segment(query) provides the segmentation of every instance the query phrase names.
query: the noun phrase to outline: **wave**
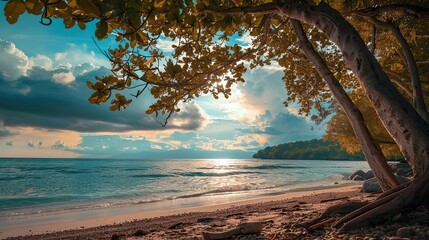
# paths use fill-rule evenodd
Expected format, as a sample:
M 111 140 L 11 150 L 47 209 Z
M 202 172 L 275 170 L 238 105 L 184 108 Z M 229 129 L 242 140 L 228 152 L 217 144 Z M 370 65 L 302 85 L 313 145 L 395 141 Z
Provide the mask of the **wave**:
M 263 172 L 253 171 L 230 171 L 228 172 L 185 172 L 180 172 L 172 173 L 175 175 L 189 177 L 215 177 L 230 176 L 234 175 L 253 174 L 264 174 Z
M 259 190 L 268 189 L 276 187 L 277 186 L 264 186 L 252 184 L 247 184 L 243 185 L 238 185 L 226 186 L 215 189 L 197 193 L 182 195 L 174 198 L 177 199 L 184 198 L 188 198 L 201 197 L 201 196 L 217 194 L 228 193 L 241 192 L 246 191 Z
M 272 165 L 264 164 L 266 165 L 252 166 L 244 166 L 243 169 L 258 169 L 262 170 L 279 169 L 304 169 L 309 167 L 301 166 L 294 166 L 276 165 Z
M 149 170 L 149 167 L 141 167 L 139 168 L 126 168 L 122 170 L 124 171 L 140 171 Z
M 137 174 L 135 175 L 131 175 L 131 177 L 138 178 L 160 178 L 171 177 L 175 175 L 163 174 Z

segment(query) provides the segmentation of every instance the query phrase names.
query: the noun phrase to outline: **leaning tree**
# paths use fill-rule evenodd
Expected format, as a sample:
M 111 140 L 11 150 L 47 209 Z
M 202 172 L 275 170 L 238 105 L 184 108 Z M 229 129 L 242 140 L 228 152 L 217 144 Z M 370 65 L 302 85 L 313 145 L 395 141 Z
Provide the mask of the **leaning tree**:
M 368 1 L 367 6 L 360 1 L 334 1 L 277 0 L 131 0 L 127 1 L 105 0 L 10 0 L 5 6 L 6 19 L 10 23 L 16 22 L 21 14 L 26 13 L 40 15 L 42 24 L 49 25 L 54 17 L 62 19 L 67 29 L 76 25 L 83 30 L 90 21 L 96 21 L 95 36 L 99 39 L 106 38 L 111 32 L 115 34 L 118 46 L 103 52 L 112 64 L 112 75 L 99 77 L 87 86 L 95 91 L 88 101 L 97 104 L 111 100 L 111 110 L 121 110 L 132 102 L 119 92 L 128 88 L 140 86 L 135 96 L 148 92 L 156 99 L 146 112 L 165 116 L 166 123 L 171 114 L 180 110 L 178 104 L 209 93 L 217 98 L 221 95 L 230 97 L 232 84 L 244 81 L 243 75 L 246 69 L 277 63 L 285 68 L 284 79 L 288 90 L 289 100 L 301 103 L 301 113 L 308 114 L 315 108 L 323 119 L 327 113 L 326 105 L 333 96 L 347 116 L 372 168 L 387 190 L 375 201 L 345 216 L 335 224 L 343 230 L 366 222 L 375 216 L 395 214 L 411 206 L 423 204 L 428 205 L 429 187 L 429 126 L 427 122 L 427 113 L 418 66 L 410 44 L 400 28 L 400 23 L 388 18 L 399 17 L 400 21 L 413 21 L 421 27 L 427 28 L 427 22 L 422 21 L 429 13 L 425 1 L 417 1 L 402 3 L 395 1 Z M 348 93 L 357 89 L 367 97 L 377 116 L 413 170 L 414 178 L 409 183 L 398 186 L 396 181 L 388 172 L 384 158 Z M 399 80 L 386 70 L 383 54 L 376 50 L 376 34 L 381 28 L 391 32 L 400 45 L 405 64 L 400 65 L 409 72 L 409 77 Z M 167 56 L 156 46 L 159 38 L 168 38 L 177 41 L 171 56 Z M 245 35 L 253 41 L 251 45 L 244 47 L 234 43 L 235 38 Z M 402 95 L 401 84 L 409 87 L 410 98 Z M 373 36 L 365 42 L 362 37 Z M 395 61 L 392 66 L 400 67 Z

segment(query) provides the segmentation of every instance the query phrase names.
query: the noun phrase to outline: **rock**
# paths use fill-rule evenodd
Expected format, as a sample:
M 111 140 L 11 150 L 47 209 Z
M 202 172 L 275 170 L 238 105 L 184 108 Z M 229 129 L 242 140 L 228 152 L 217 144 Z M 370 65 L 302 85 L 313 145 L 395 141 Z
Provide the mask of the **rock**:
M 144 230 L 137 230 L 134 234 L 133 232 L 133 236 L 137 237 L 144 236 L 150 233 L 150 231 Z
M 352 180 L 357 176 L 361 176 L 363 178 L 365 176 L 365 172 L 361 171 L 363 170 L 359 170 L 355 172 L 349 176 L 349 179 Z
M 415 235 L 415 231 L 412 228 L 408 227 L 401 227 L 403 228 L 399 228 L 396 232 L 396 236 L 399 237 L 410 237 L 414 235 Z
M 366 179 L 362 176 L 358 175 L 357 175 L 355 176 L 354 176 L 352 180 L 357 181 L 362 181 Z
M 391 168 L 393 173 L 396 175 L 404 177 L 411 177 L 412 175 L 412 170 L 408 163 L 406 162 L 401 162 L 397 163 L 389 164 Z
M 378 182 L 375 178 L 372 178 L 365 181 L 364 182 L 361 189 L 361 192 L 368 193 L 374 193 L 381 192 L 382 190 Z
M 374 174 L 373 174 L 372 170 L 369 170 L 369 171 L 365 173 L 364 177 L 365 179 L 369 179 L 374 178 Z
M 372 179 L 365 180 L 362 186 L 361 191 L 361 192 L 368 193 L 377 193 L 382 191 L 382 190 L 378 182 L 375 178 L 370 178 Z M 401 176 L 397 176 L 397 178 L 400 184 L 406 183 L 410 180 L 406 178 Z
M 120 236 L 118 234 L 114 234 L 111 236 L 111 240 L 120 240 Z
M 197 223 L 203 223 L 210 222 L 214 220 L 214 218 L 208 217 L 205 217 L 197 219 Z
M 176 229 L 180 228 L 184 226 L 184 223 L 180 222 L 175 224 L 174 224 L 167 228 L 170 230 L 175 229 Z

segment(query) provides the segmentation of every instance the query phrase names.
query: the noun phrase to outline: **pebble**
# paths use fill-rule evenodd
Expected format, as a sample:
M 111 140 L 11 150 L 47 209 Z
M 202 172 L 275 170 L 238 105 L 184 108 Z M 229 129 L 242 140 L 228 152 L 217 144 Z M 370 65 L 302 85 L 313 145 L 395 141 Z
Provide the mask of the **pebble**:
M 116 234 L 114 234 L 111 236 L 111 240 L 119 240 L 120 238 L 120 236 Z
M 399 237 L 410 237 L 414 235 L 415 235 L 415 231 L 412 228 L 408 227 L 401 227 L 403 228 L 399 228 L 396 232 L 396 236 Z

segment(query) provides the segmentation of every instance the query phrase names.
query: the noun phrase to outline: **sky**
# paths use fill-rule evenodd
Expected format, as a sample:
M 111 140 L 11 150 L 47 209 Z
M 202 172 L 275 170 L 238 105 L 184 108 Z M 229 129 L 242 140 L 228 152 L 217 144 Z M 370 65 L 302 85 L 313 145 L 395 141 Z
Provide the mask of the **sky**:
M 203 96 L 189 103 L 184 103 L 181 107 L 182 111 L 173 116 L 166 127 L 162 127 L 158 122 L 164 120 L 151 115 L 146 115 L 145 110 L 155 100 L 149 95 L 138 97 L 125 111 L 113 112 L 108 109 L 108 104 L 94 105 L 87 102 L 92 91 L 86 87 L 86 81 L 92 81 L 97 76 L 110 75 L 110 63 L 100 52 L 92 39 L 94 28 L 90 23 L 84 32 L 77 27 L 66 30 L 59 19 L 50 26 L 44 26 L 39 23 L 39 18 L 34 16 L 21 16 L 17 24 L 9 25 L 4 18 L 0 20 L 0 157 L 75 158 L 174 158 L 192 157 L 199 158 L 249 158 L 260 149 L 277 144 L 318 138 L 322 137 L 326 129 L 324 125 L 317 126 L 308 119 L 297 114 L 298 106 L 292 102 L 287 108 L 282 104 L 288 96 L 282 79 L 283 69 L 276 64 L 249 71 L 245 75 L 246 83 L 233 86 L 232 96 L 228 99 L 215 99 L 211 96 Z M 173 42 L 167 39 L 160 39 L 157 46 L 167 54 L 171 51 Z M 115 44 L 113 36 L 97 43 L 104 50 Z M 250 43 L 247 35 L 235 41 L 244 46 Z

